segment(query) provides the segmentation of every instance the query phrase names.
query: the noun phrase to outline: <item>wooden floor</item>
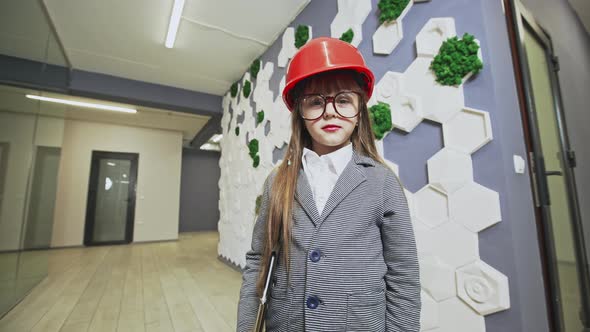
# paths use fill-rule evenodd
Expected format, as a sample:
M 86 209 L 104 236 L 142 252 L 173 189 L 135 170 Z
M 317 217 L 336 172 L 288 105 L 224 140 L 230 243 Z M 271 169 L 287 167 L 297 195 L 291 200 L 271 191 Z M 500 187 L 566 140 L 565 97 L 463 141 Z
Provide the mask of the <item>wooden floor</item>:
M 241 282 L 241 274 L 217 260 L 217 248 L 218 234 L 214 232 L 182 234 L 178 242 L 170 242 L 53 250 L 49 251 L 49 276 L 33 289 L 30 294 L 0 321 L 0 331 L 14 332 L 21 331 L 70 331 L 74 332 L 87 331 L 209 331 L 214 332 L 235 331 L 237 304 Z

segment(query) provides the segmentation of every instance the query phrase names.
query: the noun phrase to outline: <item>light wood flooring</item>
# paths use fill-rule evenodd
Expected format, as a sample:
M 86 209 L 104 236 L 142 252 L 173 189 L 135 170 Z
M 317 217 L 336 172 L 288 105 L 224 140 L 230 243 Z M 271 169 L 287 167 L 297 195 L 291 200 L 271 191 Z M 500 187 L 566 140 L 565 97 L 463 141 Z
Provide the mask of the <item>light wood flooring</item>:
M 181 234 L 179 241 L 170 242 L 49 250 L 49 275 L 0 321 L 0 331 L 14 332 L 23 331 L 60 331 L 67 332 L 96 331 L 166 331 L 183 332 L 196 331 L 219 332 L 235 330 L 241 274 L 217 259 L 218 234 L 214 232 Z

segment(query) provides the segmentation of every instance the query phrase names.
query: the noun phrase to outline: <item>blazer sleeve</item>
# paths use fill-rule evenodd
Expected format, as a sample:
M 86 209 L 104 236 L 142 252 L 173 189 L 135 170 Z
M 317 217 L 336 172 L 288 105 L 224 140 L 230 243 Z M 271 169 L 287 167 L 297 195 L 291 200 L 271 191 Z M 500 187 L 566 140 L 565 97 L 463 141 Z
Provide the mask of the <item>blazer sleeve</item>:
M 246 265 L 242 273 L 242 283 L 238 305 L 237 332 L 251 332 L 255 322 L 259 304 L 259 298 L 256 289 L 256 285 L 259 273 L 264 244 L 265 228 L 269 205 L 269 197 L 274 170 L 265 180 L 262 198 L 258 216 L 255 223 L 252 236 L 251 248 L 246 254 Z
M 381 233 L 384 259 L 387 266 L 387 271 L 385 276 L 386 290 L 386 332 L 418 332 L 420 328 L 420 316 L 421 306 L 419 265 L 414 233 L 407 202 L 401 183 L 393 172 L 388 170 L 385 182 L 384 190 L 383 213 L 381 227 Z

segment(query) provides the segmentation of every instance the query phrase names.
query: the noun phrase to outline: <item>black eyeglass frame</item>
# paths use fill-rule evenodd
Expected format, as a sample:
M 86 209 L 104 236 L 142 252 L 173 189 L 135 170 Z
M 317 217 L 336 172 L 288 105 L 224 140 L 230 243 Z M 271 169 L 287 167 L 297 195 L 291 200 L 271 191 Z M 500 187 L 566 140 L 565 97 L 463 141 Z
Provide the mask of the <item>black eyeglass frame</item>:
M 299 108 L 300 117 L 307 121 L 312 121 L 316 120 L 320 118 L 325 114 L 326 110 L 326 106 L 331 102 L 337 114 L 345 118 L 353 118 L 357 116 L 360 112 L 360 105 L 356 105 L 357 111 L 355 115 L 347 117 L 341 114 L 338 110 L 335 103 L 336 97 L 343 93 L 355 93 L 358 97 L 359 104 L 363 93 L 364 92 L 352 90 L 343 90 L 332 96 L 326 96 L 322 94 L 317 93 L 309 94 L 304 94 L 297 98 L 297 104 Z M 322 112 L 318 117 L 314 118 L 305 118 L 303 115 L 303 111 L 301 107 L 301 102 L 304 98 L 309 96 L 319 96 L 323 98 L 324 102 L 324 108 Z

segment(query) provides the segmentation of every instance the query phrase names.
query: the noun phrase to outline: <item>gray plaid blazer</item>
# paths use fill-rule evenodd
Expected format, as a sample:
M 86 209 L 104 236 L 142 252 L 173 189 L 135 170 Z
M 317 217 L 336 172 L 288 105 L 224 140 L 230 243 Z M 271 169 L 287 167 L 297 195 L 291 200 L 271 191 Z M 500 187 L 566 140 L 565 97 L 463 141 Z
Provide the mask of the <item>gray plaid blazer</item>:
M 370 158 L 353 151 L 353 156 L 337 181 L 321 215 L 319 215 L 307 178 L 301 169 L 298 180 L 293 215 L 292 241 L 290 248 L 290 275 L 280 259 L 274 275 L 266 317 L 267 331 L 388 331 L 411 332 L 420 330 L 420 312 L 421 308 L 419 268 L 414 233 L 403 188 L 395 174 L 388 168 Z M 276 172 L 272 171 L 266 181 L 259 215 L 254 227 L 251 250 L 247 253 L 238 309 L 237 331 L 250 332 L 254 323 L 259 302 L 255 287 L 261 260 L 270 189 Z

